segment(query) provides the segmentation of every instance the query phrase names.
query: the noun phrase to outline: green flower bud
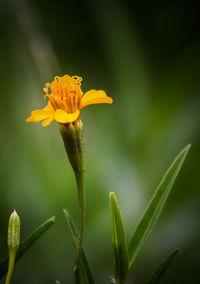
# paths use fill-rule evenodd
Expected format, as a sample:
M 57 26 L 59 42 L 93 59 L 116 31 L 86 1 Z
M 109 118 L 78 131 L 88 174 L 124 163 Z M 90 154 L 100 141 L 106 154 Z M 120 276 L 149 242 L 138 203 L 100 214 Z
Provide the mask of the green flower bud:
M 9 221 L 8 230 L 8 248 L 14 250 L 18 251 L 17 250 L 19 246 L 20 238 L 20 219 L 16 211 L 14 210 L 10 217 Z
M 8 227 L 8 240 L 9 258 L 9 262 L 7 275 L 5 284 L 9 284 L 10 283 L 14 267 L 16 254 L 19 246 L 20 240 L 20 219 L 16 211 L 14 210 L 10 217 Z

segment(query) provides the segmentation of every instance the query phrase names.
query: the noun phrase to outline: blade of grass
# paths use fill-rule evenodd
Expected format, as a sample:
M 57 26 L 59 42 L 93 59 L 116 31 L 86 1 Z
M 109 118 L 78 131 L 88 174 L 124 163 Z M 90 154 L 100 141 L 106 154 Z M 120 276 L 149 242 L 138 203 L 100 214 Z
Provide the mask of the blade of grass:
M 144 214 L 139 223 L 133 235 L 130 240 L 128 248 L 129 258 L 129 268 L 130 268 L 144 244 L 147 239 L 151 233 L 159 217 L 162 210 L 176 178 L 181 168 L 185 158 L 189 150 L 191 145 L 187 145 L 177 156 L 165 174 L 148 205 L 145 210 Z
M 90 284 L 94 284 L 95 283 L 89 266 L 88 261 L 85 254 L 84 249 L 82 249 L 81 254 L 81 266 L 82 272 L 86 281 L 86 283 Z M 76 245 L 76 242 L 77 230 L 73 221 L 70 215 L 66 209 L 63 209 L 64 214 L 66 218 L 67 223 L 74 246 Z
M 45 233 L 55 222 L 55 217 L 52 217 L 42 224 L 31 233 L 25 240 L 20 243 L 19 248 L 17 253 L 15 262 L 19 260 L 28 249 Z M 1 278 L 7 273 L 8 265 L 8 256 L 0 265 L 0 278 Z
M 110 192 L 110 196 L 111 218 L 111 225 L 112 241 L 114 254 L 115 264 L 115 277 L 116 281 L 120 284 L 124 283 L 128 272 L 128 256 L 127 243 L 125 231 L 122 216 L 121 211 L 119 207 L 118 201 L 116 197 L 114 192 Z
M 176 249 L 170 253 L 163 261 L 161 264 L 155 271 L 147 282 L 147 284 L 159 284 L 161 279 L 162 278 L 169 267 L 174 259 L 177 255 L 179 251 L 180 250 Z

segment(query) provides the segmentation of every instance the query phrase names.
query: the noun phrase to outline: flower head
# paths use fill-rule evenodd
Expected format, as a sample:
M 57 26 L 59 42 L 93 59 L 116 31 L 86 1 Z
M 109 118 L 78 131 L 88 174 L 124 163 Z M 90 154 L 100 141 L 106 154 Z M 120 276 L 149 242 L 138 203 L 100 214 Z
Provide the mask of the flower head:
M 40 110 L 32 111 L 31 116 L 25 121 L 30 122 L 35 122 L 43 120 L 42 125 L 46 126 L 54 120 L 60 123 L 69 123 L 74 121 L 78 119 L 80 114 L 80 110 L 84 107 L 91 104 L 104 103 L 112 104 L 112 98 L 108 97 L 103 90 L 93 90 L 87 91 L 84 95 L 81 89 L 81 84 L 82 78 L 77 76 L 72 76 L 66 75 L 62 77 L 56 76 L 52 83 L 46 83 L 46 87 L 43 89 L 46 94 L 44 98 L 48 97 L 49 101 L 46 107 Z

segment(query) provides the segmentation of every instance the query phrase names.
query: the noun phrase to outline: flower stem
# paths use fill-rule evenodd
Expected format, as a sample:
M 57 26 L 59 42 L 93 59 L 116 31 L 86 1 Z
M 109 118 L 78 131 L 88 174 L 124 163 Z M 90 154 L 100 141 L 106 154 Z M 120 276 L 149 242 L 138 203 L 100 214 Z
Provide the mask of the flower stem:
M 76 171 L 75 173 L 77 185 L 78 195 L 78 206 L 79 204 L 78 213 L 78 231 L 77 235 L 76 252 L 75 261 L 74 274 L 75 284 L 79 284 L 81 282 L 80 279 L 80 262 L 81 252 L 83 240 L 84 221 L 85 211 L 85 202 L 84 183 L 84 171 Z
M 76 244 L 76 250 L 74 270 L 74 276 L 75 284 L 81 284 L 80 265 L 80 259 L 83 240 L 83 236 L 85 208 L 85 204 L 84 181 L 84 161 L 83 138 L 82 134 L 83 130 L 83 126 L 80 119 L 72 123 L 64 124 L 59 124 L 59 129 L 62 136 L 65 147 L 69 160 L 74 172 L 76 179 L 78 195 L 78 228 Z
M 16 252 L 12 252 L 10 253 L 9 254 L 9 262 L 7 275 L 6 279 L 5 284 L 9 284 L 11 280 L 13 272 L 15 261 Z

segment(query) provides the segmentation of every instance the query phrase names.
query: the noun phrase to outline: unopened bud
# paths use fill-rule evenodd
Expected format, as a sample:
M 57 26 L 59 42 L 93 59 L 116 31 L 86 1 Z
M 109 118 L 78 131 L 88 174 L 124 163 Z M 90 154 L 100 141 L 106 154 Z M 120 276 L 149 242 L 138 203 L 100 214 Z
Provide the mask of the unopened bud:
M 14 267 L 16 254 L 19 246 L 20 238 L 20 219 L 18 215 L 15 210 L 14 210 L 9 219 L 8 230 L 8 240 L 9 258 L 9 262 L 7 275 L 6 279 L 5 284 L 10 284 L 11 279 Z
M 16 211 L 14 210 L 10 217 L 9 221 L 8 230 L 8 246 L 9 250 L 11 249 L 17 251 L 18 247 L 19 247 L 20 237 L 20 219 Z

